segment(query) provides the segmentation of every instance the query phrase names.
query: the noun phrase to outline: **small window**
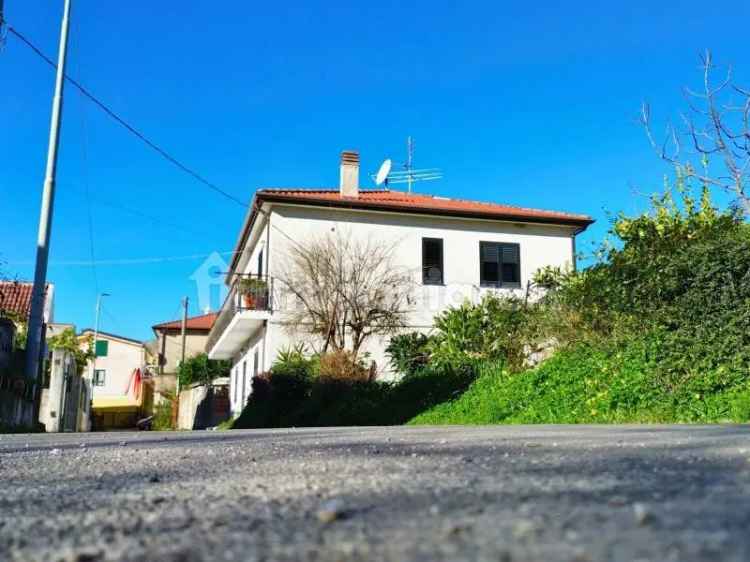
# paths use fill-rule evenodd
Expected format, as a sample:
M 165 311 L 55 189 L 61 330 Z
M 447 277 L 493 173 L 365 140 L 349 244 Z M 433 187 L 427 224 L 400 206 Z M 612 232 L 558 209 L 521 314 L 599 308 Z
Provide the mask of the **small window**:
M 95 353 L 96 357 L 106 357 L 108 354 L 108 340 L 97 340 L 95 346 Z
M 105 380 L 106 374 L 105 370 L 98 369 L 94 371 L 93 384 L 95 386 L 105 386 Z
M 258 259 L 257 268 L 258 276 L 261 277 L 263 276 L 263 250 L 261 249 L 258 255 Z
M 259 350 L 256 349 L 254 353 L 253 375 L 255 378 L 258 374 L 259 368 Z
M 520 248 L 519 244 L 480 242 L 480 282 L 481 286 L 500 287 L 520 287 Z
M 443 270 L 443 240 L 435 238 L 422 238 L 422 256 L 423 284 L 428 285 L 441 285 L 444 283 Z

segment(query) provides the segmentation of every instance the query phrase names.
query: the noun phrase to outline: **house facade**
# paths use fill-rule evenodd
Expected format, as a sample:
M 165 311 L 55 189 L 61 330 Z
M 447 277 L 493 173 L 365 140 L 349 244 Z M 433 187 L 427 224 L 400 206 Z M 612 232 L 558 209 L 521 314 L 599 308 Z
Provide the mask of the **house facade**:
M 25 333 L 31 307 L 33 284 L 17 281 L 0 281 L 0 422 L 14 425 L 20 422 L 24 424 L 33 424 L 38 411 L 41 388 L 37 381 L 19 380 L 18 376 L 23 374 L 24 351 L 20 350 L 18 344 L 20 335 Z M 54 284 L 46 284 L 44 294 L 43 321 L 48 333 L 54 318 Z M 48 352 L 43 341 L 40 358 L 46 357 Z M 39 373 L 44 372 L 41 363 Z M 12 385 L 13 391 L 9 391 Z
M 92 383 L 92 429 L 97 430 L 119 428 L 132 428 L 143 413 L 150 411 L 150 385 L 144 384 L 146 373 L 145 364 L 146 360 L 144 343 L 138 340 L 99 331 L 96 338 L 95 346 L 96 356 L 86 367 L 84 374 Z M 87 345 L 88 338 L 94 336 L 94 330 L 86 329 L 78 335 L 83 345 Z
M 33 289 L 33 283 L 22 282 L 18 281 L 0 281 L 0 311 L 13 319 L 18 323 L 27 323 L 30 312 Z M 45 291 L 45 297 L 43 313 L 43 320 L 45 325 L 54 321 L 54 300 L 55 288 L 53 283 L 47 283 Z
M 160 401 L 164 392 L 174 392 L 176 388 L 177 369 L 182 355 L 182 320 L 174 320 L 154 325 L 152 329 L 156 337 L 155 348 L 157 356 L 157 372 L 154 378 L 155 403 Z M 204 352 L 210 331 L 219 313 L 209 313 L 202 315 L 187 318 L 185 324 L 185 357 L 188 358 Z
M 279 281 L 288 266 L 294 246 L 333 234 L 353 240 L 375 241 L 392 247 L 393 266 L 407 273 L 413 283 L 409 296 L 410 308 L 404 331 L 429 331 L 436 313 L 467 300 L 477 301 L 488 291 L 523 295 L 536 270 L 545 266 L 575 267 L 575 237 L 593 222 L 588 216 L 386 190 L 362 190 L 359 186 L 359 154 L 345 151 L 342 155 L 339 189 L 258 189 L 241 231 L 227 278 L 230 291 L 207 340 L 206 348 L 210 358 L 232 360 L 230 395 L 233 414 L 240 412 L 250 392 L 252 376 L 269 369 L 279 351 L 301 341 L 295 326 L 288 325 L 289 310 L 298 304 L 286 294 Z M 374 337 L 364 347 L 380 372 L 388 374 L 387 339 Z M 247 287 L 257 287 L 252 299 L 246 299 Z

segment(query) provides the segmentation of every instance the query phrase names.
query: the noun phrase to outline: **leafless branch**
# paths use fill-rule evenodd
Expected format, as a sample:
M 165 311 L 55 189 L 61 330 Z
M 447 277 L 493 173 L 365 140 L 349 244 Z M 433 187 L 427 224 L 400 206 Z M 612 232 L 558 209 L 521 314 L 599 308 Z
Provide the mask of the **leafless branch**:
M 657 142 L 653 133 L 650 108 L 646 103 L 642 105 L 639 120 L 646 134 L 649 143 L 661 159 L 675 166 L 685 178 L 695 179 L 705 186 L 719 188 L 733 195 L 746 212 L 750 214 L 750 193 L 747 188 L 750 177 L 750 91 L 733 83 L 733 72 L 730 66 L 720 83 L 713 85 L 712 74 L 716 70 L 711 52 L 707 51 L 700 56 L 702 73 L 702 91 L 698 92 L 686 87 L 682 91 L 691 114 L 684 113 L 680 115 L 684 129 L 680 130 L 671 125 L 667 125 L 667 132 L 662 143 Z M 723 101 L 723 97 L 731 93 L 745 97 L 740 105 Z M 700 159 L 701 165 L 697 168 L 691 161 L 691 156 Z M 686 151 L 682 144 L 688 145 Z
M 384 335 L 394 333 L 404 325 L 410 312 L 408 300 L 413 283 L 410 275 L 400 270 L 393 263 L 394 246 L 374 240 L 359 240 L 338 232 L 304 242 L 291 248 L 277 277 L 299 306 L 287 309 L 287 325 L 319 342 L 320 351 L 349 349 L 357 356 L 366 340 L 373 335 Z

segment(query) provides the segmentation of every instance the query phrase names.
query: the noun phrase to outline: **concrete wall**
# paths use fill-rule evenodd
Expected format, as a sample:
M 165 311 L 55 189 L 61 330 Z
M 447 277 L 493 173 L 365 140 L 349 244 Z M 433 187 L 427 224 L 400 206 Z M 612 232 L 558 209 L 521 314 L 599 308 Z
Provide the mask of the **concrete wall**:
M 51 355 L 50 368 L 50 386 L 42 391 L 39 415 L 39 421 L 44 425 L 47 432 L 76 431 L 88 431 L 90 427 L 89 421 L 91 393 L 88 381 L 77 373 L 75 360 L 72 354 L 61 350 L 54 350 Z
M 202 429 L 216 425 L 229 417 L 229 404 L 225 404 L 226 395 L 228 391 L 229 379 L 215 379 L 213 386 L 213 398 L 208 401 L 209 387 L 205 385 L 193 385 L 189 388 L 181 391 L 179 399 L 179 411 L 177 423 L 177 429 L 185 430 Z M 212 412 L 199 411 L 208 408 Z
M 153 391 L 154 405 L 157 405 L 166 400 L 165 394 L 173 395 L 176 389 L 176 382 L 177 376 L 174 374 L 165 374 L 161 375 L 154 375 L 152 379 L 153 387 Z

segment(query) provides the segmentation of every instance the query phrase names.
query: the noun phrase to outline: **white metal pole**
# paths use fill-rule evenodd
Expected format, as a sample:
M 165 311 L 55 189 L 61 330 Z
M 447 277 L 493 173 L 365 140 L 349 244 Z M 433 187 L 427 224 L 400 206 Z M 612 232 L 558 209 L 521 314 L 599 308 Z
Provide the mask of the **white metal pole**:
M 95 315 L 95 324 L 93 342 L 93 349 L 94 355 L 92 360 L 92 364 L 90 372 L 90 377 L 92 388 L 92 392 L 93 394 L 94 378 L 97 357 L 96 350 L 96 344 L 98 337 L 100 321 L 101 301 L 102 297 L 109 296 L 107 293 L 99 293 L 97 297 Z
M 185 362 L 186 346 L 186 326 L 188 310 L 188 297 L 185 297 L 183 301 L 183 313 L 181 323 L 181 364 Z
M 35 272 L 27 334 L 25 373 L 28 380 L 36 384 L 41 350 L 46 296 L 46 279 L 54 200 L 55 183 L 64 87 L 66 55 L 71 4 L 71 0 L 65 0 L 60 38 L 57 70 L 52 110 L 45 180 L 43 190 L 38 231 L 37 248 Z

